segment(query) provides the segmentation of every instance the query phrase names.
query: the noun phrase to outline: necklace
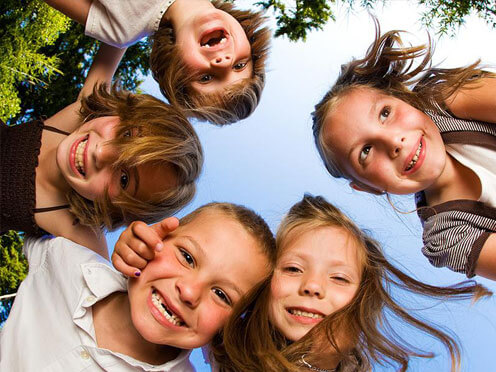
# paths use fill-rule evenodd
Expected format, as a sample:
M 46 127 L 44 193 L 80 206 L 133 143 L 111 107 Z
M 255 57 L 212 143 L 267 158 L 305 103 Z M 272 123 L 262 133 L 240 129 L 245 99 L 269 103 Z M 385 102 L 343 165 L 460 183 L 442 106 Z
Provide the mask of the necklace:
M 311 370 L 319 372 L 335 372 L 337 371 L 336 367 L 335 369 L 325 369 L 316 367 L 307 362 L 304 358 L 306 355 L 305 353 L 301 358 L 301 362 L 302 362 L 304 366 Z

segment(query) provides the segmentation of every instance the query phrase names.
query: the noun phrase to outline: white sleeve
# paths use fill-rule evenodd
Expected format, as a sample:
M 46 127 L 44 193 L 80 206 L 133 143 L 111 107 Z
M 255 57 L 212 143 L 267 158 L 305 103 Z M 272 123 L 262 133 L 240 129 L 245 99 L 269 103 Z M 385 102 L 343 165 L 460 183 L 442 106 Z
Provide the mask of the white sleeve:
M 93 0 L 88 15 L 85 28 L 85 34 L 89 36 L 113 46 L 120 48 L 127 47 L 133 44 L 139 40 L 154 33 L 158 28 L 163 15 L 174 0 Z

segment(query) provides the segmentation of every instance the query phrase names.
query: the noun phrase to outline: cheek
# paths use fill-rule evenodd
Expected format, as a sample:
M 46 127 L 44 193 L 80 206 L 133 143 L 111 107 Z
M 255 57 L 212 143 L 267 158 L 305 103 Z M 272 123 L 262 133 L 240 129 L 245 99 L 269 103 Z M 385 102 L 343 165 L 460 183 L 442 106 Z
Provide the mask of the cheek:
M 205 342 L 209 342 L 213 337 L 224 325 L 226 323 L 231 312 L 231 310 L 226 308 L 221 308 L 217 304 L 212 303 L 205 305 L 202 309 L 202 313 L 199 320 L 197 332 L 198 334 L 203 336 Z

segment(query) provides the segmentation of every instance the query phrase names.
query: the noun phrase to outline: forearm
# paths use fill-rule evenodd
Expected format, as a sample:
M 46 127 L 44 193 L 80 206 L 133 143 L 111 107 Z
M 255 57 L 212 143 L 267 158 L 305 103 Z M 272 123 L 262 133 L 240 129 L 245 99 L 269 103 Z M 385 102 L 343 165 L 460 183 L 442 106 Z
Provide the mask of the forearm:
M 70 18 L 84 26 L 86 23 L 87 18 L 90 7 L 93 0 L 44 0 L 47 4 L 56 9 Z

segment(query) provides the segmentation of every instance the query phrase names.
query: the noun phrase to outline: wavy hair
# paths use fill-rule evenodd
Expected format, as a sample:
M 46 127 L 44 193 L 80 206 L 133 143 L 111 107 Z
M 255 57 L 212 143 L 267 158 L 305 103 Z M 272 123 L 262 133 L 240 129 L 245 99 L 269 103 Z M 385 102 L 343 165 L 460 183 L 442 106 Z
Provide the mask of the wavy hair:
M 253 290 L 235 310 L 224 330 L 223 343 L 214 345 L 212 351 L 221 371 L 252 372 L 266 371 L 277 372 L 300 371 L 305 368 L 301 362 L 303 355 L 308 362 L 318 364 L 322 354 L 335 353 L 341 360 L 337 370 L 341 372 L 350 371 L 370 371 L 372 362 L 386 363 L 398 366 L 400 371 L 406 371 L 411 357 L 432 358 L 433 354 L 414 346 L 398 334 L 390 320 L 391 316 L 436 338 L 445 346 L 451 357 L 451 372 L 459 369 L 460 351 L 456 341 L 438 327 L 420 319 L 396 301 L 391 294 L 391 288 L 396 287 L 408 292 L 435 299 L 476 299 L 493 294 L 486 289 L 470 280 L 448 287 L 438 287 L 420 282 L 404 273 L 387 261 L 378 243 L 365 232 L 361 230 L 345 215 L 322 197 L 305 195 L 303 199 L 292 207 L 281 223 L 276 236 L 277 257 L 283 252 L 288 236 L 297 229 L 311 230 L 323 227 L 339 227 L 348 232 L 361 251 L 363 269 L 359 289 L 350 303 L 334 313 L 329 315 L 301 339 L 292 343 L 273 327 L 269 320 L 270 278 Z M 346 344 L 352 345 L 351 352 L 340 348 L 339 336 L 346 333 Z
M 149 164 L 155 167 L 172 167 L 176 181 L 174 186 L 154 195 L 148 200 L 140 200 L 123 191 L 112 202 L 107 195 L 101 199 L 93 201 L 84 198 L 73 190 L 68 195 L 70 210 L 79 220 L 81 224 L 91 226 L 98 229 L 104 227 L 111 230 L 135 220 L 140 220 L 150 223 L 171 215 L 189 203 L 195 194 L 195 183 L 201 171 L 203 160 L 203 153 L 199 139 L 190 123 L 179 110 L 147 94 L 135 94 L 121 90 L 115 84 L 110 91 L 102 84 L 93 90 L 92 94 L 82 99 L 80 113 L 83 122 L 106 116 L 118 116 L 120 120 L 115 139 L 108 143 L 117 147 L 119 157 L 112 166 L 117 169 L 122 168 L 133 169 L 140 165 Z M 126 136 L 128 132 L 137 133 L 136 135 Z
M 330 112 L 335 108 L 340 99 L 354 90 L 362 88 L 374 89 L 399 99 L 422 111 L 432 110 L 438 111 L 438 105 L 445 109 L 445 101 L 461 88 L 467 88 L 476 87 L 480 78 L 495 75 L 480 69 L 480 60 L 466 67 L 446 69 L 432 68 L 432 58 L 434 47 L 430 39 L 426 45 L 410 46 L 404 46 L 401 37 L 402 31 L 394 30 L 381 35 L 379 22 L 374 18 L 376 28 L 375 39 L 368 49 L 365 56 L 360 59 L 354 59 L 348 63 L 341 66 L 341 71 L 335 83 L 316 106 L 312 115 L 314 140 L 319 153 L 329 173 L 336 178 L 350 178 L 339 165 L 334 156 L 332 149 L 325 142 L 323 136 L 323 129 L 325 121 Z
M 213 94 L 199 94 L 191 87 L 191 83 L 195 77 L 187 68 L 182 60 L 181 52 L 175 42 L 174 30 L 170 22 L 163 22 L 153 37 L 152 51 L 150 57 L 150 64 L 153 77 L 158 83 L 161 91 L 171 104 L 183 108 L 188 115 L 220 125 L 233 123 L 248 117 L 255 109 L 259 103 L 265 82 L 265 65 L 268 54 L 271 32 L 264 24 L 266 19 L 260 11 L 242 10 L 236 9 L 232 3 L 220 0 L 215 0 L 211 3 L 217 8 L 233 16 L 240 24 L 244 31 L 251 46 L 251 54 L 253 65 L 253 75 L 234 84 L 221 93 Z

